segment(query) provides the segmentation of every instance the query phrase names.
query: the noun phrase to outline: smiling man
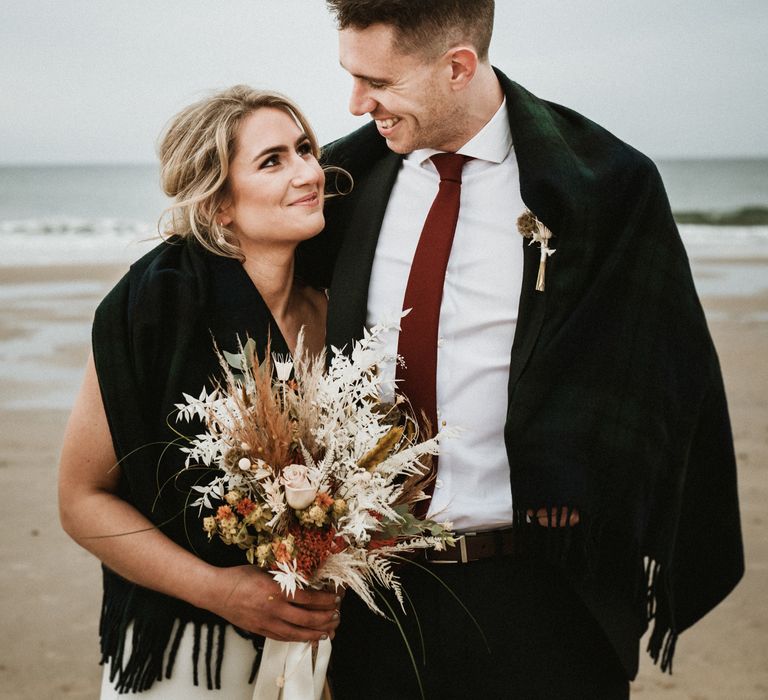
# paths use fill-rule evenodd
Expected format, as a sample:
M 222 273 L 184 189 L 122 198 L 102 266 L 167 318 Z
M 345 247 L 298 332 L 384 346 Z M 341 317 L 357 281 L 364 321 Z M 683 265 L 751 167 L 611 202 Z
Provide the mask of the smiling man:
M 426 38 L 428 55 L 436 60 L 427 60 L 421 51 L 404 53 L 397 50 L 398 39 L 392 25 L 376 23 L 361 29 L 347 28 L 340 32 L 340 60 L 342 67 L 353 76 L 353 87 L 349 107 L 352 113 L 359 116 L 370 114 L 389 148 L 398 154 L 407 154 L 419 149 L 428 148 L 451 152 L 456 151 L 481 130 L 499 108 L 504 97 L 499 83 L 489 65 L 482 63 L 482 58 L 487 58 L 487 43 L 490 39 L 490 33 L 476 37 L 484 46 L 476 52 L 471 48 L 476 42 L 461 41 L 461 35 L 456 35 L 459 42 L 450 60 L 440 60 L 444 42 Z M 482 27 L 476 27 L 478 35 Z
M 490 65 L 488 54 L 494 11 L 493 0 L 327 0 L 338 24 L 340 64 L 353 78 L 349 109 L 374 121 L 325 149 L 324 162 L 346 168 L 356 181 L 352 194 L 329 202 L 318 254 L 327 256 L 330 287 L 328 343 L 343 348 L 367 326 L 411 310 L 385 342 L 406 361 L 380 368 L 438 429 L 461 427 L 461 437 L 442 443 L 429 514 L 452 522 L 462 536 L 455 550 L 415 562 L 400 571 L 409 600 L 399 626 L 371 615 L 352 594 L 346 597 L 332 663 L 335 698 L 466 698 L 626 698 L 637 667 L 640 636 L 654 622 L 648 650 L 669 669 L 677 636 L 719 602 L 739 580 L 743 567 L 732 440 L 718 362 L 658 173 L 650 160 L 579 114 L 535 97 Z

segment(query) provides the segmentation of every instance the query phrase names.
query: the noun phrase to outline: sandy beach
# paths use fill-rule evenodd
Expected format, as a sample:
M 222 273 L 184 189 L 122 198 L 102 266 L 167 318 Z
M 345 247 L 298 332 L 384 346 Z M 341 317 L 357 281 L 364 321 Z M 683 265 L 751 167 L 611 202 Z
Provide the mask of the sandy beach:
M 59 527 L 56 500 L 56 469 L 61 437 L 88 351 L 90 322 L 97 302 L 123 272 L 116 266 L 0 267 L 0 491 L 3 495 L 0 583 L 0 616 L 3 634 L 0 643 L 0 698 L 96 698 L 99 686 L 97 625 L 100 605 L 100 570 L 97 560 L 69 540 Z M 648 700 L 749 700 L 768 697 L 768 553 L 768 390 L 768 258 L 743 261 L 709 260 L 700 274 L 736 274 L 745 267 L 765 281 L 760 293 L 748 295 L 739 290 L 715 297 L 700 287 L 725 377 L 738 456 L 742 517 L 747 557 L 747 574 L 730 598 L 679 639 L 672 677 L 661 673 L 643 656 L 642 672 L 632 686 L 632 697 Z

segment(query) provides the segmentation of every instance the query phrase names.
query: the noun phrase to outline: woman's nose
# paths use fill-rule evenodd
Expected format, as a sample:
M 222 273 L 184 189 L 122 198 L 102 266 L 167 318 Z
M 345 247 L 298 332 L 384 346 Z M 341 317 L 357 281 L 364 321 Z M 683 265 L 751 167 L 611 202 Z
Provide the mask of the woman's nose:
M 314 184 L 320 181 L 324 176 L 323 171 L 315 157 L 305 158 L 298 157 L 296 167 L 294 174 L 293 181 L 295 185 Z

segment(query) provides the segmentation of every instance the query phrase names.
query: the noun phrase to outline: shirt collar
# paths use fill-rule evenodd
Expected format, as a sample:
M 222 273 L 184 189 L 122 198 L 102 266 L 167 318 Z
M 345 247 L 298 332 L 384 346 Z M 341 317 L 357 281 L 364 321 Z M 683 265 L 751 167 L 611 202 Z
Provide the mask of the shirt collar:
M 506 102 L 506 97 L 503 98 L 502 104 L 490 120 L 484 125 L 482 129 L 463 146 L 457 150 L 457 153 L 493 163 L 500 163 L 504 161 L 512 148 L 512 136 L 509 124 Z M 433 155 L 442 151 L 429 148 L 414 150 L 407 158 L 421 165 Z

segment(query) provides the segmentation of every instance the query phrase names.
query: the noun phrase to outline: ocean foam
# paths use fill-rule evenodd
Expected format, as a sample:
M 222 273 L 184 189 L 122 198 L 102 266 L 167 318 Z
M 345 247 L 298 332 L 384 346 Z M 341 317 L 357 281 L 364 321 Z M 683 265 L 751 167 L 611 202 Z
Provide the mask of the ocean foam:
M 0 243 L 2 250 L 0 257 L 0 266 L 25 266 L 128 263 L 138 258 L 157 244 L 160 240 L 154 227 L 144 222 L 106 218 L 100 219 L 83 219 L 58 217 L 5 221 L 0 221 Z
M 0 266 L 7 266 L 130 263 L 156 245 L 160 240 L 154 225 L 140 221 L 110 218 L 94 219 L 56 217 L 0 221 Z M 679 228 L 689 256 L 696 259 L 723 259 L 768 258 L 768 226 L 721 226 L 682 224 Z
M 735 259 L 768 258 L 768 226 L 717 226 L 686 224 L 679 225 L 680 234 L 689 256 L 696 259 Z

